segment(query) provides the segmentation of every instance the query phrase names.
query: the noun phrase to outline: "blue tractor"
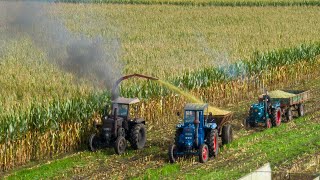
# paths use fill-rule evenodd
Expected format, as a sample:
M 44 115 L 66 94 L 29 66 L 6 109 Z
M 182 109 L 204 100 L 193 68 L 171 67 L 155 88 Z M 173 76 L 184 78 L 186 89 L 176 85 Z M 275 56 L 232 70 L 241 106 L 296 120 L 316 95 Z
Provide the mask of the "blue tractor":
M 243 125 L 247 128 L 253 127 L 257 127 L 259 124 L 263 124 L 266 128 L 270 128 L 273 126 L 279 126 L 281 123 L 282 114 L 280 102 L 278 101 L 271 102 L 271 99 L 267 93 L 260 96 L 259 97 L 259 102 L 255 104 L 252 104 L 249 111 L 249 116 L 245 119 Z
M 227 143 L 231 142 L 232 138 L 232 132 L 231 125 L 226 125 L 221 128 L 219 126 L 221 124 L 225 124 L 227 118 L 220 118 L 214 119 L 213 113 L 208 113 L 208 104 L 204 103 L 190 103 L 185 105 L 184 112 L 184 120 L 176 126 L 176 130 L 175 143 L 170 145 L 168 153 L 170 162 L 173 163 L 176 161 L 179 156 L 190 155 L 198 155 L 200 163 L 204 163 L 208 161 L 209 157 L 215 157 L 218 155 L 219 147 L 218 139 L 219 137 L 219 130 L 221 129 L 221 137 L 222 135 Z

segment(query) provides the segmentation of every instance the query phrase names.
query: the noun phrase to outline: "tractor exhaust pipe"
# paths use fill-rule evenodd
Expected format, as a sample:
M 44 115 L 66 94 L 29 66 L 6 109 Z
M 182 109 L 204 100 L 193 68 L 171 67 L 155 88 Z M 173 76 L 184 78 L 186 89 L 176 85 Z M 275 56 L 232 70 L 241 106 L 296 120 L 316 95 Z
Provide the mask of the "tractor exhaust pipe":
M 117 119 L 118 117 L 117 112 L 117 108 L 115 108 L 114 111 L 114 135 L 117 136 Z
M 199 137 L 198 139 L 199 135 L 199 126 L 200 122 L 197 118 L 197 114 L 195 117 L 194 123 L 195 127 L 195 143 L 198 148 L 199 144 Z

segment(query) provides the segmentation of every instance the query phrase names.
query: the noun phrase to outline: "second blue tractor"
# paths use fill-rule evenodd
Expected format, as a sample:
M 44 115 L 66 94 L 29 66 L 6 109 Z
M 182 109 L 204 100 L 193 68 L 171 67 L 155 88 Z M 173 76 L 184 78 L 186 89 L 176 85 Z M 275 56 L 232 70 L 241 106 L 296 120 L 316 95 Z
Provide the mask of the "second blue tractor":
M 232 142 L 232 129 L 230 124 L 226 124 L 227 120 L 231 118 L 231 114 L 225 116 L 215 117 L 210 113 L 208 113 L 208 104 L 204 103 L 190 103 L 185 105 L 184 112 L 184 120 L 177 125 L 176 127 L 175 144 L 170 145 L 168 153 L 170 162 L 173 163 L 176 161 L 179 156 L 190 155 L 195 155 L 199 156 L 199 161 L 202 163 L 208 161 L 209 157 L 217 157 L 219 149 L 219 144 L 218 139 L 220 135 L 224 144 Z M 224 124 L 222 128 L 219 127 Z

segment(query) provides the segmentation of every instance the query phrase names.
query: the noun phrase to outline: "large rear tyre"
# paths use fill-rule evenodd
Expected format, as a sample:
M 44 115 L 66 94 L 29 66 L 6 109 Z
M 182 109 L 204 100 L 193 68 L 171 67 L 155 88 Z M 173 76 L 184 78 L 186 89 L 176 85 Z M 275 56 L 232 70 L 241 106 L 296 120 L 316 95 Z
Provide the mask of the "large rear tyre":
M 177 154 L 177 146 L 174 144 L 173 144 L 169 146 L 168 154 L 170 163 L 175 163 L 178 157 Z
M 281 109 L 279 108 L 278 108 L 272 111 L 272 116 L 271 123 L 272 121 L 272 126 L 280 126 L 281 122 L 281 115 L 282 117 L 281 113 Z
M 136 149 L 141 149 L 145 146 L 146 140 L 146 132 L 145 125 L 143 124 L 137 124 L 131 129 L 130 138 L 130 143 L 133 149 L 138 150 Z
M 289 107 L 286 112 L 286 118 L 287 122 L 290 122 L 293 118 L 292 111 L 293 110 Z
M 222 129 L 222 143 L 223 145 L 231 143 L 233 139 L 233 133 L 232 126 L 229 124 L 225 125 L 224 125 Z
M 93 134 L 91 134 L 91 135 L 88 142 L 89 150 L 93 152 L 95 152 L 98 148 L 99 143 L 99 139 L 95 133 Z
M 119 136 L 116 140 L 114 148 L 115 148 L 115 152 L 120 155 L 121 154 L 123 154 L 125 152 L 127 143 L 125 138 L 123 136 Z
M 212 129 L 207 136 L 206 141 L 207 145 L 208 143 L 209 153 L 209 157 L 217 157 L 218 155 L 219 150 L 218 135 L 218 131 L 216 129 Z
M 204 163 L 208 161 L 209 157 L 209 153 L 208 146 L 206 144 L 202 144 L 201 146 L 200 144 L 199 153 L 199 161 L 202 163 Z
M 304 105 L 302 104 L 298 104 L 298 113 L 299 117 L 304 116 Z

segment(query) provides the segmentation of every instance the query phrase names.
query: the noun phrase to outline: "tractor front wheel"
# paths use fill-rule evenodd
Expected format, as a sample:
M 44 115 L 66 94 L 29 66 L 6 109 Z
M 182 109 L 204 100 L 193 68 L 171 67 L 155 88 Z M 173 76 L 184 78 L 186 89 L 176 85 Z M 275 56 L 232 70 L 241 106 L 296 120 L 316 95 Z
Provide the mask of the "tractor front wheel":
M 214 157 L 212 156 L 217 157 L 218 155 L 219 148 L 218 137 L 218 131 L 216 129 L 212 129 L 207 136 L 206 144 L 207 143 L 208 144 L 209 152 L 209 157 Z
M 178 155 L 177 157 L 177 146 L 174 144 L 173 144 L 169 146 L 168 154 L 170 162 L 171 163 L 175 163 L 177 159 Z
M 222 142 L 223 146 L 224 144 L 228 144 L 232 142 L 233 138 L 233 132 L 231 124 L 226 124 L 228 125 L 224 125 L 222 129 Z
M 146 132 L 145 125 L 143 124 L 136 124 L 131 130 L 130 137 L 130 141 L 131 145 L 135 150 L 143 148 L 146 142 Z
M 202 163 L 204 163 L 208 161 L 209 157 L 209 150 L 207 145 L 206 144 L 202 144 L 199 149 L 199 161 Z
M 93 135 L 92 133 L 89 139 L 89 140 L 88 144 L 89 142 L 88 146 L 89 144 L 89 150 L 92 150 L 90 151 L 95 152 L 98 148 L 99 143 L 99 139 L 95 133 Z
M 272 126 L 280 126 L 281 122 L 281 115 L 282 117 L 281 113 L 281 109 L 279 108 L 274 110 L 273 109 L 272 116 Z
M 301 116 L 299 117 L 304 116 L 304 105 L 302 104 L 298 104 L 298 115 Z
M 123 136 L 119 136 L 116 140 L 115 145 L 115 152 L 120 155 L 121 154 L 123 154 L 125 152 L 127 143 L 125 138 Z

